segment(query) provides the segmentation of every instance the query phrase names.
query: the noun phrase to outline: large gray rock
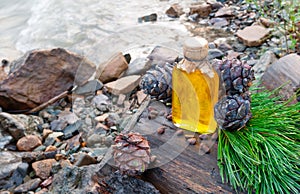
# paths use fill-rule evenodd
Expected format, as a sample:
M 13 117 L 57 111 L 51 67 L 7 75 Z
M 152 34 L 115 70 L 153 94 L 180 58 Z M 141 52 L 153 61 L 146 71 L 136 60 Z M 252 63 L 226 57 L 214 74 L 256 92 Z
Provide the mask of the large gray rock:
M 286 85 L 282 90 L 281 89 L 279 95 L 281 95 L 286 99 L 290 98 L 294 94 L 294 90 L 300 83 L 300 56 L 296 54 L 290 54 L 281 58 L 270 66 L 268 67 L 266 71 L 262 77 L 262 85 L 266 87 L 267 89 L 272 90 L 277 88 L 283 85 L 283 84 L 287 84 Z
M 20 164 L 22 164 L 22 158 L 17 156 L 11 152 L 0 152 L 0 190 L 3 189 L 8 189 L 11 185 L 9 184 L 9 180 L 14 171 L 17 169 Z
M 15 140 L 18 140 L 22 137 L 26 135 L 33 134 L 37 131 L 39 125 L 43 124 L 43 122 L 42 118 L 36 116 L 20 114 L 13 115 L 8 113 L 3 112 L 1 113 L 0 114 L 0 139 L 1 137 L 1 133 L 3 137 L 4 135 L 5 137 L 8 132 Z
M 36 50 L 28 52 L 22 57 L 11 64 L 11 72 L 8 77 L 8 78 L 0 82 L 0 106 L 7 111 L 26 111 L 36 107 L 63 92 L 67 90 L 74 85 L 80 85 L 86 82 L 92 75 L 95 71 L 95 65 L 83 57 L 60 48 L 49 50 Z

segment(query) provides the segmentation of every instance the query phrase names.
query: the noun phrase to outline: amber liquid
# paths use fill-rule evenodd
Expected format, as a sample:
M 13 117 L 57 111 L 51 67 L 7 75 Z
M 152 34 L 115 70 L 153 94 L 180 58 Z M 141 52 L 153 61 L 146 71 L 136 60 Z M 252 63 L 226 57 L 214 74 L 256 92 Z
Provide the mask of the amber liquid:
M 219 79 L 218 74 L 213 70 L 215 76 L 211 77 L 207 76 L 209 75 L 204 74 L 198 69 L 192 73 L 188 73 L 175 67 L 174 67 L 173 71 L 172 80 L 173 84 L 172 85 L 173 89 L 172 98 L 172 113 L 173 123 L 177 126 L 184 129 L 196 132 L 207 134 L 215 132 L 217 124 L 214 118 L 214 105 L 218 102 Z

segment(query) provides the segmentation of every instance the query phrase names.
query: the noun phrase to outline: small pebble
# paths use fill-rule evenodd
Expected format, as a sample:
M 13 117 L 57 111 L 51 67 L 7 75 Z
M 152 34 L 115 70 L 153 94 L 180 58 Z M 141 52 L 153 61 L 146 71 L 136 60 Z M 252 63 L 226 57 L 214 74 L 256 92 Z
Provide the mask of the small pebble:
M 151 156 L 150 159 L 151 163 L 155 162 L 157 158 L 157 156 Z
M 158 115 L 158 111 L 154 110 L 151 110 L 148 115 L 148 117 L 150 120 L 155 119 Z
M 165 133 L 165 131 L 166 127 L 162 126 L 157 129 L 157 133 L 161 135 Z
M 182 129 L 177 130 L 175 133 L 177 136 L 182 136 L 184 133 Z
M 169 114 L 169 116 L 168 114 L 166 118 L 170 121 L 172 121 L 172 114 Z
M 206 134 L 201 134 L 200 136 L 199 134 L 199 139 L 202 140 L 207 140 L 208 139 L 208 135 Z
M 218 132 L 214 132 L 216 133 L 212 134 L 211 139 L 214 140 L 218 139 Z
M 210 149 L 205 143 L 201 143 L 200 146 L 200 150 L 205 153 L 208 154 L 210 153 Z
M 196 138 L 192 137 L 194 138 L 190 138 L 186 141 L 188 141 L 190 145 L 195 145 L 197 141 Z
M 57 149 L 57 147 L 51 145 L 47 147 L 45 151 L 46 152 L 52 151 L 56 151 Z

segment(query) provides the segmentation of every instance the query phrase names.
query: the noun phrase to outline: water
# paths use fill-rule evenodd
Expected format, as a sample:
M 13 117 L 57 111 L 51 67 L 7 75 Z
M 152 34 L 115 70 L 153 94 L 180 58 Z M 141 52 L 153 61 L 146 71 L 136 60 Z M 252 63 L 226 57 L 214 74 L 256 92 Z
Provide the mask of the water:
M 149 0 L 145 1 L 137 0 L 74 0 L 70 1 L 54 0 L 0 0 L 0 30 L 1 34 L 0 55 L 0 59 L 5 58 L 11 60 L 18 58 L 26 51 L 39 48 L 45 49 L 48 48 L 61 47 L 84 55 L 95 63 L 98 64 L 104 61 L 115 52 L 119 51 L 128 52 L 132 51 L 133 56 L 138 51 L 144 53 L 150 50 L 151 46 L 158 45 L 163 45 L 177 49 L 180 49 L 182 40 L 190 34 L 179 20 L 169 21 L 172 20 L 164 15 L 165 10 L 175 1 L 169 1 Z M 153 23 L 138 23 L 138 17 L 157 12 L 158 16 L 158 21 Z M 177 1 L 187 8 L 189 3 L 195 1 Z

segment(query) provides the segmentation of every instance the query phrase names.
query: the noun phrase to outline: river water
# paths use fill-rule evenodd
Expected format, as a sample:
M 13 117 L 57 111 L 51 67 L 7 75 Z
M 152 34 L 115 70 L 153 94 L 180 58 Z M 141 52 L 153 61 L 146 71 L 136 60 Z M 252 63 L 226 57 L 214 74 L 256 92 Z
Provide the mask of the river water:
M 4 58 L 11 60 L 18 58 L 25 52 L 32 49 L 62 47 L 75 52 L 82 54 L 97 64 L 107 59 L 107 57 L 118 51 L 128 52 L 132 51 L 133 55 L 139 52 L 145 53 L 145 50 L 150 50 L 151 46 L 160 45 L 171 47 L 175 49 L 179 49 L 183 39 L 190 34 L 179 20 L 173 20 L 167 17 L 164 13 L 167 8 L 173 3 L 179 2 L 183 7 L 187 7 L 190 3 L 195 1 L 190 0 L 182 2 L 178 0 L 177 1 L 143 0 L 74 0 L 70 1 L 66 0 L 0 0 L 0 36 L 1 40 L 0 49 L 0 59 Z M 138 23 L 138 17 L 157 12 L 158 16 L 158 22 L 152 22 Z

